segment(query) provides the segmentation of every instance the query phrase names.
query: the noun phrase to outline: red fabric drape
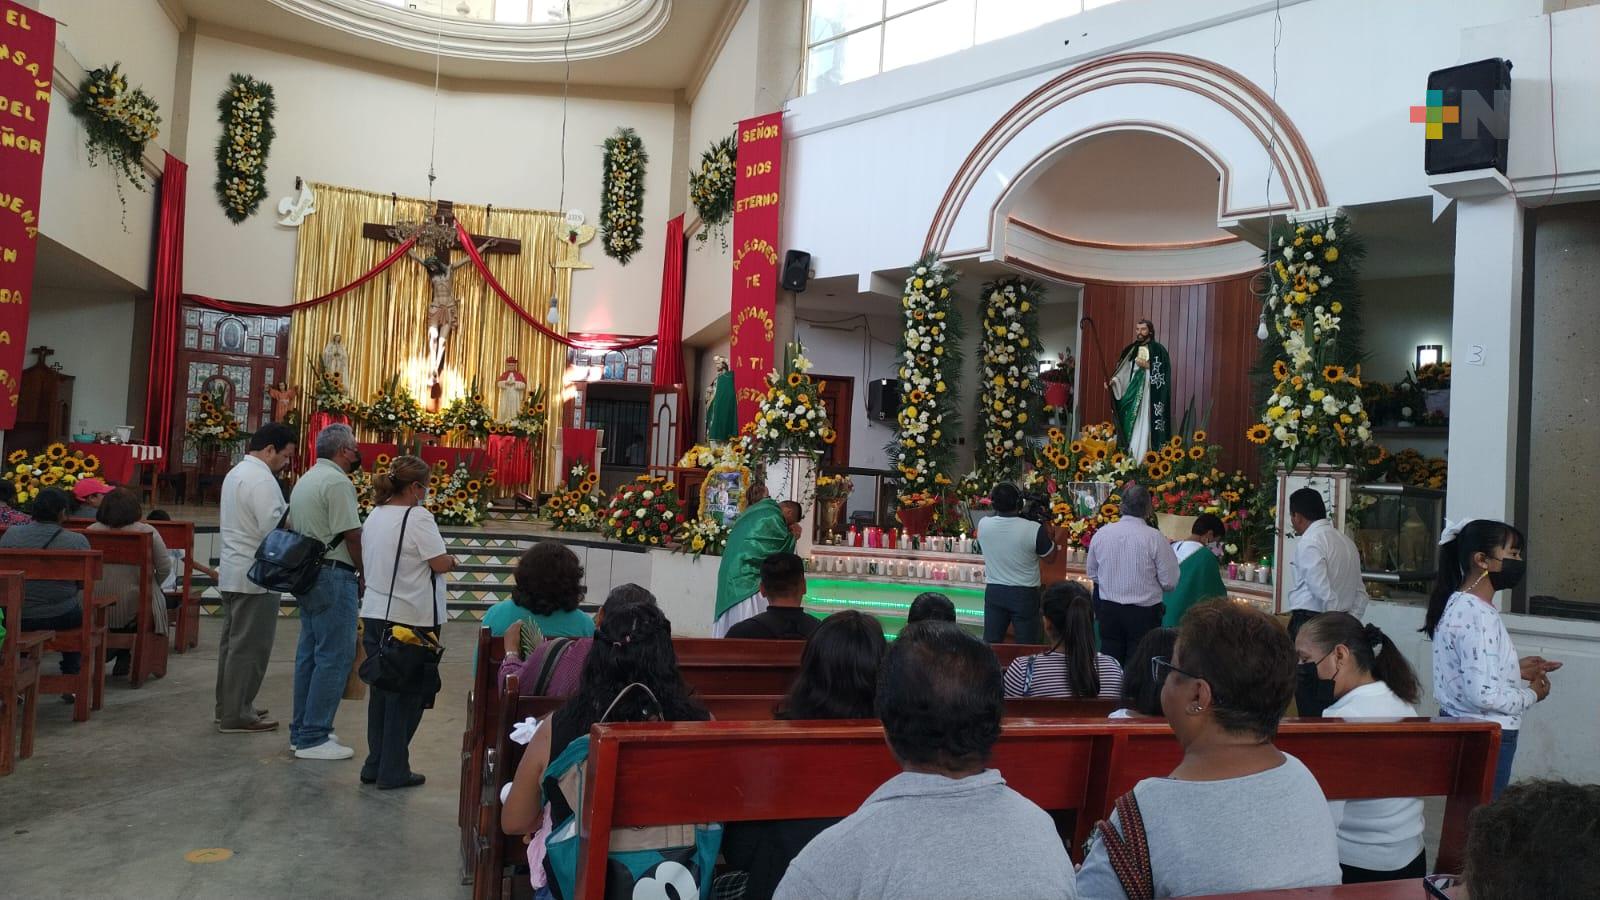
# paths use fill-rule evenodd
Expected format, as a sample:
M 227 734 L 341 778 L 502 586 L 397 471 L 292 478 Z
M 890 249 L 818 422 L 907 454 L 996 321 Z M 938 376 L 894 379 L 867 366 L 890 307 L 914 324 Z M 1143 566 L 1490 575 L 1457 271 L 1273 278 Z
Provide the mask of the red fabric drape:
M 185 294 L 183 298 L 198 304 L 223 311 L 241 314 L 263 314 L 282 315 L 330 301 L 367 283 L 396 262 L 415 244 L 416 239 L 412 238 L 398 245 L 395 250 L 372 269 L 350 283 L 318 297 L 282 306 L 273 306 L 227 301 L 195 294 Z
M 532 451 L 530 442 L 525 438 L 509 435 L 490 435 L 487 440 L 487 465 L 494 470 L 498 485 L 519 490 L 527 488 L 532 476 Z
M 621 350 L 645 346 L 656 341 L 655 335 L 635 339 L 599 341 L 589 340 L 576 340 L 553 331 L 537 318 L 531 315 L 509 295 L 489 270 L 472 242 L 472 236 L 458 220 L 456 226 L 460 243 L 478 271 L 492 289 L 519 317 L 546 337 L 565 346 L 583 349 L 610 350 Z
M 592 471 L 594 467 L 598 438 L 597 429 L 564 427 L 562 431 L 562 469 L 559 475 L 559 482 L 564 484 L 568 479 L 572 466 L 580 461 Z
M 684 217 L 680 215 L 667 222 L 667 228 L 653 385 L 656 390 L 668 391 L 685 381 L 682 347 L 682 335 L 685 294 L 685 260 Z
M 169 444 L 172 421 L 172 386 L 177 378 L 174 371 L 176 343 L 179 331 L 178 310 L 182 287 L 187 164 L 166 152 L 159 192 L 158 230 L 153 280 L 153 312 L 144 429 L 144 440 L 162 447 L 168 460 L 173 457 Z

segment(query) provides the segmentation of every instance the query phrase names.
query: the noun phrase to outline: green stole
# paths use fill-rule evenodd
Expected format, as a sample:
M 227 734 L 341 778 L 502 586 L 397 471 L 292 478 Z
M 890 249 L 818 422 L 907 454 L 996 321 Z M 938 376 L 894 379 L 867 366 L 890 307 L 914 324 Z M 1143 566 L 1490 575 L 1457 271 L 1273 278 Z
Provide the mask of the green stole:
M 1172 410 L 1171 397 L 1172 368 L 1167 350 L 1158 342 L 1151 340 L 1147 345 L 1150 357 L 1149 370 L 1143 369 L 1130 362 L 1140 345 L 1136 342 L 1130 343 L 1120 354 L 1116 369 L 1128 362 L 1132 369 L 1128 387 L 1116 402 L 1114 412 L 1121 442 L 1126 448 L 1148 387 L 1151 407 L 1150 424 L 1150 449 L 1158 449 L 1168 441 L 1171 435 L 1170 415 Z
M 796 539 L 789 529 L 778 502 L 769 497 L 752 504 L 739 515 L 730 531 L 719 568 L 715 618 L 719 618 L 728 610 L 751 597 L 760 589 L 760 565 L 771 554 L 793 551 Z
M 728 441 L 738 434 L 737 408 L 734 375 L 730 370 L 719 374 L 714 381 L 713 396 L 708 406 L 707 419 L 707 439 L 713 443 L 720 443 Z
M 1190 554 L 1180 565 L 1180 577 L 1177 587 L 1165 594 L 1163 600 L 1165 611 L 1162 623 L 1164 627 L 1176 627 L 1189 608 L 1199 602 L 1226 597 L 1227 591 L 1220 574 L 1220 566 L 1215 555 L 1209 549 L 1203 548 Z

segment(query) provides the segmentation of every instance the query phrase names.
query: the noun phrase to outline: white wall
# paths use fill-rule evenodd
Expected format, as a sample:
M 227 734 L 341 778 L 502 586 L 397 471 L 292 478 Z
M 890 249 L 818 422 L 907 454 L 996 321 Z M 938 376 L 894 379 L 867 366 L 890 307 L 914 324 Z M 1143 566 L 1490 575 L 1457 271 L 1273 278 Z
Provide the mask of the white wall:
M 848 312 L 797 312 L 796 336 L 805 346 L 806 355 L 814 364 L 813 374 L 817 376 L 839 376 L 853 378 L 849 465 L 858 467 L 889 468 L 885 446 L 894 436 L 894 420 L 879 422 L 867 416 L 865 400 L 869 383 L 876 379 L 896 377 L 898 367 L 895 348 L 901 329 L 900 319 L 892 315 L 851 316 Z M 857 478 L 857 494 L 851 508 L 870 508 L 872 478 Z M 887 298 L 880 298 L 886 308 L 890 305 Z
M 188 291 L 230 299 L 276 305 L 290 303 L 297 232 L 275 225 L 275 199 L 291 192 L 294 176 L 373 191 L 426 197 L 434 91 L 429 75 L 368 64 L 310 50 L 245 43 L 238 35 L 221 36 L 202 28 L 195 43 L 188 222 L 185 286 Z M 650 157 L 645 182 L 643 247 L 625 267 L 603 254 L 598 238 L 583 249 L 594 270 L 574 273 L 571 330 L 648 334 L 657 326 L 664 229 L 669 200 L 674 121 L 673 97 L 669 92 L 604 92 L 574 87 L 568 110 L 565 206 L 584 210 L 590 223 L 598 223 L 603 142 L 619 125 L 636 128 Z M 439 97 L 435 197 L 507 207 L 556 209 L 560 200 L 561 91 L 559 87 L 447 81 Z M 212 106 L 233 72 L 244 72 L 273 85 L 279 110 L 268 165 L 269 197 L 258 214 L 237 227 L 226 220 L 214 194 L 214 146 L 221 130 Z
M 1368 357 L 1362 368 L 1363 379 L 1392 383 L 1401 380 L 1414 365 L 1416 346 L 1437 344 L 1444 347 L 1444 360 L 1450 360 L 1451 321 L 1453 300 L 1453 279 L 1448 275 L 1362 281 L 1362 318 Z
M 57 351 L 50 361 L 61 365 L 64 374 L 75 376 L 70 433 L 82 431 L 107 431 L 118 425 L 130 424 L 138 428 L 143 423 L 128 421 L 130 392 L 144 393 L 144 381 L 129 378 L 134 350 L 132 336 L 135 331 L 136 305 L 133 296 L 120 293 L 76 292 L 42 286 L 36 290 L 30 312 L 28 338 L 29 346 L 48 345 Z
M 754 84 L 759 12 L 759 3 L 747 3 L 692 102 L 689 119 L 688 169 L 698 168 L 700 157 L 712 142 L 732 133 L 737 122 L 755 114 L 756 93 Z M 703 243 L 691 239 L 686 268 L 684 336 L 690 338 L 729 312 L 731 291 L 731 252 L 716 238 Z M 691 202 L 687 210 L 691 219 L 697 218 Z M 731 221 L 726 230 L 731 241 Z

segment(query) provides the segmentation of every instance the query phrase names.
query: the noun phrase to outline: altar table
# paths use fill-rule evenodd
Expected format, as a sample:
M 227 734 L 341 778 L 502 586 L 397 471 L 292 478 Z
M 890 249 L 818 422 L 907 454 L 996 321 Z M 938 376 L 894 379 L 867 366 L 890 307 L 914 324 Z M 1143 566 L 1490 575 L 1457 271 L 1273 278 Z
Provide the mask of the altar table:
M 100 463 L 99 477 L 113 484 L 136 486 L 140 483 L 137 473 L 138 467 L 156 467 L 163 461 L 164 453 L 160 446 L 136 444 L 86 443 L 73 442 L 67 445 L 69 452 L 80 451 L 86 455 L 95 455 Z

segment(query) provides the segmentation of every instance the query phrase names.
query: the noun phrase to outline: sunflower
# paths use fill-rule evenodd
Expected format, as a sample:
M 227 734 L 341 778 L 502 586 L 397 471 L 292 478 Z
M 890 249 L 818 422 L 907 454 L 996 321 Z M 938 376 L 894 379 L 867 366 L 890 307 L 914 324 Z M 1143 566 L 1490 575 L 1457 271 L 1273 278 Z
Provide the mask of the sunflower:
M 20 463 L 28 458 L 28 452 L 25 450 L 16 450 L 7 457 L 7 463 L 14 465 Z
M 44 455 L 52 460 L 58 460 L 64 458 L 67 454 L 67 448 L 62 444 L 57 442 L 51 444 L 47 447 Z
M 1343 367 L 1336 365 L 1329 365 L 1324 368 L 1323 372 L 1324 378 L 1331 382 L 1338 382 L 1343 380 L 1345 373 Z
M 39 483 L 46 486 L 53 485 L 57 482 L 58 476 L 53 473 L 48 472 L 39 478 Z
M 1259 445 L 1264 445 L 1272 433 L 1266 424 L 1256 423 L 1246 430 L 1246 438 L 1253 443 Z
M 1202 460 L 1205 455 L 1205 449 L 1201 446 L 1193 446 L 1188 450 L 1188 455 L 1191 460 L 1198 461 Z
M 61 461 L 60 467 L 63 472 L 71 474 L 77 472 L 81 466 L 81 462 L 78 458 L 69 457 Z
M 1280 359 L 1273 362 L 1272 371 L 1275 379 L 1280 382 L 1284 381 L 1289 377 L 1290 371 L 1288 366 L 1285 361 Z
M 1053 443 L 1060 443 L 1064 438 L 1064 433 L 1058 427 L 1052 427 L 1047 430 L 1048 439 Z
M 481 482 L 476 479 L 467 481 L 466 488 L 470 493 L 476 493 L 480 491 L 483 486 Z
M 1105 503 L 1100 508 L 1100 514 L 1107 517 L 1115 516 L 1119 514 L 1119 507 L 1110 503 Z
M 1170 463 L 1180 460 L 1183 456 L 1182 451 L 1174 447 L 1167 447 L 1162 452 L 1162 456 L 1163 460 Z
M 1208 435 L 1206 431 L 1202 430 L 1196 430 L 1192 435 L 1192 443 L 1202 444 L 1207 441 Z
M 790 373 L 787 378 L 787 384 L 791 387 L 797 387 L 801 384 L 802 376 L 798 373 Z
M 381 467 L 389 465 L 391 461 L 391 457 L 385 453 L 379 453 L 375 458 L 375 467 Z
M 1182 447 L 1183 441 L 1181 436 L 1173 436 L 1168 442 L 1168 446 L 1175 449 Z
M 1143 458 L 1144 464 L 1148 466 L 1153 464 L 1159 461 L 1159 455 L 1156 451 L 1152 450 L 1151 451 L 1147 451 Z
M 1172 466 L 1170 462 L 1164 460 L 1157 464 L 1159 475 L 1158 477 L 1164 478 L 1171 474 L 1172 470 Z
M 1106 459 L 1108 455 L 1106 448 L 1102 447 L 1095 449 L 1093 457 L 1097 461 Z
M 84 458 L 82 462 L 82 471 L 86 474 L 92 474 L 98 471 L 100 467 L 100 462 L 97 456 L 91 454 Z
M 1083 449 L 1083 443 L 1075 439 L 1069 446 L 1070 451 L 1074 454 L 1082 453 Z

